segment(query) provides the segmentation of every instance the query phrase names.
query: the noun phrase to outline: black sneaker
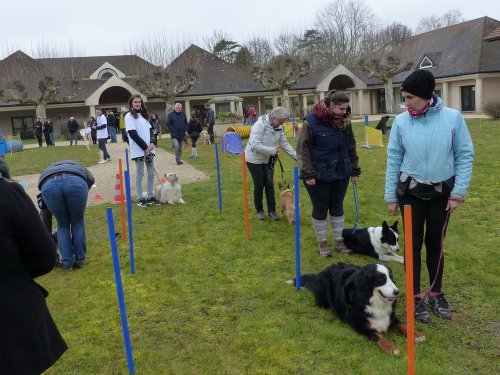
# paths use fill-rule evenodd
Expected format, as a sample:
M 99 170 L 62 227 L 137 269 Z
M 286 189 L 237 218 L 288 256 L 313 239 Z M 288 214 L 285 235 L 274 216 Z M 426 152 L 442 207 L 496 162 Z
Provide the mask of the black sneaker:
M 148 197 L 146 201 L 148 205 L 161 205 L 161 202 L 157 200 L 153 197 L 149 198 Z
M 140 198 L 139 200 L 138 198 L 137 204 L 138 206 L 143 208 L 148 207 L 148 204 L 145 198 Z
M 415 297 L 414 302 L 414 307 L 415 311 L 414 316 L 416 320 L 420 322 L 425 324 L 430 322 L 431 321 L 431 317 L 428 311 L 427 310 L 427 302 L 420 297 Z
M 85 264 L 85 259 L 79 259 L 75 260 L 73 264 L 73 268 L 78 269 L 84 268 Z
M 280 220 L 279 219 L 279 218 L 276 213 L 277 212 L 271 211 L 268 214 L 269 218 L 274 221 Z
M 443 294 L 432 295 L 434 296 L 428 295 L 427 300 L 433 310 L 434 313 L 439 317 L 443 319 L 450 320 L 452 319 L 452 313 L 448 303 L 445 298 Z
M 185 164 L 181 161 L 178 161 L 176 162 L 178 166 L 179 165 Z

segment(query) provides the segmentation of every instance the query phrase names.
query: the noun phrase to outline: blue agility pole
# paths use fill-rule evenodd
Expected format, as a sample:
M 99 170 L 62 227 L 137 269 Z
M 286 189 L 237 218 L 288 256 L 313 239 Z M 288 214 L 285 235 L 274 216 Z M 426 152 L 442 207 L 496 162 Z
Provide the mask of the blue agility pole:
M 129 171 L 127 169 L 124 173 L 126 192 L 127 215 L 128 225 L 129 248 L 130 250 L 130 271 L 133 275 L 135 272 L 134 249 L 133 231 L 132 224 L 132 205 L 130 181 L 129 175 Z
M 222 212 L 222 199 L 221 186 L 220 173 L 219 158 L 218 145 L 219 144 L 215 143 L 215 148 L 216 164 L 217 176 L 218 190 L 219 208 L 219 212 Z
M 119 261 L 114 224 L 112 209 L 108 207 L 106 210 L 108 223 L 109 237 L 111 246 L 112 258 L 119 304 L 122 329 L 126 352 L 129 372 L 131 375 L 135 374 L 135 369 L 129 332 L 123 290 L 121 278 Z
M 127 171 L 130 171 L 129 164 L 128 152 L 128 148 L 126 148 L 125 151 L 125 158 L 127 167 Z
M 300 289 L 300 218 L 299 195 L 299 177 L 298 168 L 296 165 L 294 168 L 294 190 L 295 198 L 294 196 L 295 202 L 295 246 L 296 268 L 296 290 L 299 291 Z

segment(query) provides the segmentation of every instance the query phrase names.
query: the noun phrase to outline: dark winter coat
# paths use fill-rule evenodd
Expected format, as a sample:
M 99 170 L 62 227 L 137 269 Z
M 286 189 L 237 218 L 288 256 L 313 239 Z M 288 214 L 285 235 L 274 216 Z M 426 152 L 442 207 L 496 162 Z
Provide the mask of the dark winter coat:
M 169 131 L 171 138 L 175 138 L 179 140 L 183 140 L 187 129 L 187 118 L 184 112 L 178 112 L 172 111 L 167 118 L 167 127 Z
M 66 351 L 67 347 L 52 318 L 46 304 L 47 291 L 33 280 L 37 277 L 46 274 L 54 267 L 56 259 L 56 246 L 40 219 L 38 212 L 28 195 L 19 184 L 0 177 L 0 252 L 2 259 L 0 266 L 0 374 L 33 375 L 42 373 L 47 369 Z
M 75 133 L 79 128 L 79 126 L 76 120 L 71 120 L 73 121 L 68 121 L 68 123 L 67 125 L 70 133 Z
M 201 123 L 198 119 L 194 118 L 191 118 L 189 122 L 187 131 L 190 136 L 193 137 L 199 137 L 199 136 L 203 129 Z

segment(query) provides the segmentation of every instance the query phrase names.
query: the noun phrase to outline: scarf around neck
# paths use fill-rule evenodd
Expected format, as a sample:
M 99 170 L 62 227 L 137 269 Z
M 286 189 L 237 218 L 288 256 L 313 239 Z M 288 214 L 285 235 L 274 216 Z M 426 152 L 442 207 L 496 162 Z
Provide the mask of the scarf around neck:
M 326 123 L 338 130 L 344 130 L 350 123 L 347 116 L 342 115 L 338 115 L 334 113 L 330 109 L 326 107 L 323 99 L 313 106 L 312 111 L 315 114 L 319 121 Z

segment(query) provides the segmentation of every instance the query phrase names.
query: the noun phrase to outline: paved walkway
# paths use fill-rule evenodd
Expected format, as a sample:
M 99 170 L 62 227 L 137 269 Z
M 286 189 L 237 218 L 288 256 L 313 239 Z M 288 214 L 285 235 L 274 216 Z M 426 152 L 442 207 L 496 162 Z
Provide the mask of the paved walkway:
M 103 164 L 97 164 L 87 167 L 96 178 L 95 186 L 89 192 L 88 206 L 97 205 L 112 202 L 114 198 L 114 191 L 116 179 L 116 175 L 119 171 L 119 164 L 118 160 L 122 158 L 122 169 L 126 170 L 125 149 L 129 146 L 125 143 L 118 141 L 118 143 L 107 143 L 107 149 L 112 158 L 110 162 Z M 177 174 L 179 181 L 183 184 L 208 179 L 206 174 L 190 165 L 188 157 L 191 151 L 191 147 L 187 147 L 183 152 L 183 157 L 184 165 L 176 165 L 174 154 L 157 147 L 154 163 L 158 175 L 162 178 L 167 173 L 173 172 Z M 36 204 L 36 196 L 39 192 L 37 186 L 39 175 L 32 175 L 16 176 L 15 179 L 24 185 L 26 191 Z M 132 196 L 136 195 L 135 181 L 136 173 L 135 162 L 130 161 L 131 177 L 130 175 Z M 64 142 L 56 142 L 56 147 L 69 147 L 69 141 Z M 143 190 L 146 191 L 146 175 L 143 180 Z M 39 146 L 38 145 L 27 145 L 23 148 L 35 148 Z M 199 146 L 201 155 L 204 149 L 209 146 Z M 85 147 L 79 145 L 83 152 L 87 152 Z M 155 175 L 155 187 L 159 182 Z M 95 196 L 100 196 L 102 200 L 97 200 Z M 97 145 L 92 145 L 92 147 L 97 147 Z

